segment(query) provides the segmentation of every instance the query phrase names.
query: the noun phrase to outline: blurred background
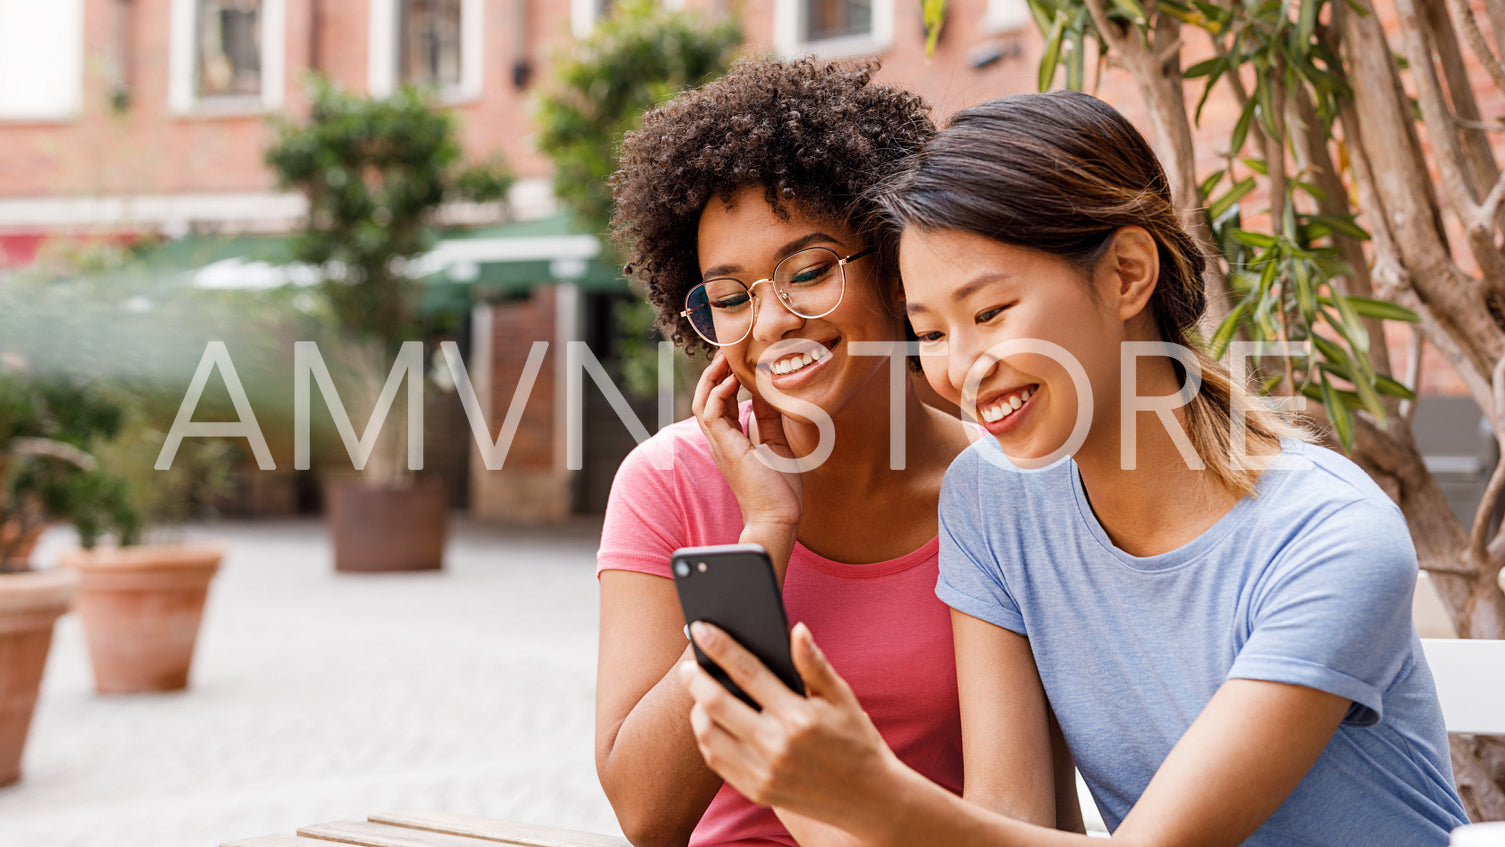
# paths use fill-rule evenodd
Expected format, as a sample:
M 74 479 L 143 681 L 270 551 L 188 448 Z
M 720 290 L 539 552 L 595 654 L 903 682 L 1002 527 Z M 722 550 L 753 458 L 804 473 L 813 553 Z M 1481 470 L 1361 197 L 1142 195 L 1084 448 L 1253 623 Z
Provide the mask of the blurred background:
M 594 781 L 590 748 L 595 615 L 594 545 L 614 470 L 636 441 L 686 410 L 697 364 L 660 355 L 651 317 L 604 236 L 615 142 L 646 106 L 722 72 L 738 55 L 880 57 L 878 78 L 924 95 L 937 117 L 996 96 L 1048 88 L 1062 76 L 1111 102 L 1152 133 L 1135 76 L 1098 57 L 1077 2 L 1003 0 L 0 0 L 0 572 L 0 612 L 23 608 L 28 646 L 1 649 L 0 724 L 1 844 L 205 844 L 411 804 L 611 832 L 615 825 Z M 1425 386 L 1412 420 L 1416 444 L 1458 519 L 1469 525 L 1499 456 L 1495 436 L 1453 367 L 1416 340 L 1413 386 Z M 1198 172 L 1234 160 L 1250 123 L 1240 100 L 1220 94 L 1197 106 Z M 143 638 L 187 645 L 188 655 L 114 678 L 101 668 L 133 629 L 132 614 L 177 628 Z M 194 577 L 181 554 L 153 564 L 109 559 L 132 548 L 207 548 Z M 1222 211 L 1269 197 L 1253 180 L 1224 194 Z M 1428 594 L 1431 634 L 1450 634 L 1450 617 Z M 1403 372 L 1411 329 L 1387 325 Z M 1218 4 L 1171 4 L 1206 23 Z M 1489 121 L 1500 117 L 1499 91 L 1481 92 Z M 50 652 L 42 633 L 69 605 Z M 193 686 L 186 675 L 202 617 Z M 581 442 L 571 447 L 568 421 L 581 420 Z M 147 582 L 117 593 L 129 570 Z M 353 572 L 395 571 L 373 582 Z

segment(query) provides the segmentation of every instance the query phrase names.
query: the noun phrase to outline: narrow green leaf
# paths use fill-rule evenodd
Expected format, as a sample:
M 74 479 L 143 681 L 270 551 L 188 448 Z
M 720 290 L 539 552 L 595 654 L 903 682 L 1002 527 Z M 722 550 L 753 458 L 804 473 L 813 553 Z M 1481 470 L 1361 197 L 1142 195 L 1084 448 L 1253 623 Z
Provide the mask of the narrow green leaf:
M 1246 102 L 1234 127 L 1230 137 L 1229 148 L 1230 155 L 1235 155 L 1243 149 L 1255 111 L 1256 101 L 1252 98 Z
M 1226 173 L 1226 169 L 1219 169 L 1203 180 L 1199 188 L 1200 197 L 1205 201 L 1210 197 L 1212 191 L 1223 177 Z
M 1412 401 L 1416 400 L 1416 394 L 1412 390 L 1393 378 L 1383 375 L 1377 375 L 1376 382 L 1376 390 L 1383 395 Z
M 1387 301 L 1357 296 L 1344 296 L 1355 312 L 1364 317 L 1385 320 L 1391 320 L 1414 323 L 1420 321 L 1420 316 L 1403 306 Z
M 1208 212 L 1210 218 L 1216 220 L 1231 207 L 1255 188 L 1255 181 L 1253 177 L 1248 177 L 1234 184 L 1230 190 L 1209 205 Z
M 1200 78 L 1211 74 L 1226 62 L 1224 56 L 1218 56 L 1196 63 L 1182 72 L 1182 78 L 1187 79 Z
M 1068 43 L 1071 48 L 1067 57 L 1067 77 L 1066 84 L 1069 89 L 1080 91 L 1084 89 L 1085 66 L 1086 51 L 1085 46 L 1085 29 L 1073 26 L 1070 30 L 1070 39 Z
M 1050 91 L 1059 61 L 1066 17 L 1064 13 L 1058 12 L 1047 35 L 1039 66 L 1037 86 L 1039 91 L 1043 92 Z
M 1336 434 L 1345 451 L 1351 453 L 1353 449 L 1354 434 L 1352 417 L 1348 407 L 1333 388 L 1324 372 L 1320 377 L 1323 404 L 1332 422 Z
M 1234 307 L 1220 325 L 1208 345 L 1210 354 L 1215 359 L 1221 359 L 1238 329 L 1243 315 L 1248 310 L 1249 302 L 1245 300 Z
M 1315 294 L 1310 274 L 1310 269 L 1305 261 L 1298 260 L 1290 262 L 1290 277 L 1298 308 L 1304 320 L 1309 324 L 1315 321 L 1317 308 Z
M 1252 248 L 1259 249 L 1265 249 L 1274 245 L 1277 240 L 1274 236 L 1266 234 L 1240 229 L 1231 231 L 1230 235 L 1233 239 Z
M 1263 160 L 1255 158 L 1244 158 L 1240 160 L 1254 172 L 1262 176 L 1269 176 L 1268 164 Z
M 1308 220 L 1323 224 L 1331 231 L 1356 240 L 1363 241 L 1370 241 L 1370 234 L 1362 227 L 1357 224 L 1352 215 L 1345 216 L 1318 214 L 1307 215 Z

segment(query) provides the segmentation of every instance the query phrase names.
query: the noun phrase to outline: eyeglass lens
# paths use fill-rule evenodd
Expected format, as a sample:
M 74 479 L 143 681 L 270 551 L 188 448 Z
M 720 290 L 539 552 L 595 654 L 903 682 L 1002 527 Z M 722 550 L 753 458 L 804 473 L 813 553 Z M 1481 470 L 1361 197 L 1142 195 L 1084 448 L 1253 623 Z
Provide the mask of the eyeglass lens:
M 844 289 L 844 270 L 836 253 L 824 247 L 814 247 L 789 255 L 778 264 L 770 281 L 776 296 L 794 314 L 809 319 L 823 317 L 839 305 Z M 687 296 L 686 313 L 693 327 L 705 340 L 718 345 L 736 344 L 748 335 L 754 319 L 754 295 L 739 279 L 717 278 L 696 286 Z

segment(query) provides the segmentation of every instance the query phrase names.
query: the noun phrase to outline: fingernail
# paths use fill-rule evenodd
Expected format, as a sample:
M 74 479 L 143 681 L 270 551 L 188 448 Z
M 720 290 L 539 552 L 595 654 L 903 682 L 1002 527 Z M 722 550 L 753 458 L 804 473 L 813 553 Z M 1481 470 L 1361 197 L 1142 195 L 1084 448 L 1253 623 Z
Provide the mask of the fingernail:
M 703 646 L 712 639 L 711 630 L 703 623 L 699 621 L 694 621 L 689 626 L 689 630 L 690 634 L 697 643 Z

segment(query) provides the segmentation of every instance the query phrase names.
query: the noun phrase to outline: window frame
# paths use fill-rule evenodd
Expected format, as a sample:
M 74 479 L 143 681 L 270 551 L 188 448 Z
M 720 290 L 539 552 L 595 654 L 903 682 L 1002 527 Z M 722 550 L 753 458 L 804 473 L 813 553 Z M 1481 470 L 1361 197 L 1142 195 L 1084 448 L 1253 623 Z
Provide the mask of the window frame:
M 172 0 L 171 11 L 169 61 L 169 105 L 171 112 L 180 115 L 241 115 L 276 111 L 282 107 L 285 97 L 286 55 L 286 0 L 261 0 L 261 92 L 255 95 L 200 96 L 196 83 L 199 0 Z
M 881 54 L 893 46 L 895 25 L 895 0 L 872 0 L 870 33 L 809 40 L 802 35 L 804 22 L 808 16 L 808 0 L 776 0 L 774 12 L 774 38 L 776 51 L 782 58 L 792 58 L 810 54 L 832 59 Z
M 368 59 L 368 91 L 372 96 L 385 97 L 395 92 L 399 86 L 400 40 L 400 0 L 371 0 Z M 482 91 L 484 36 L 484 0 L 461 0 L 460 45 L 460 79 L 457 85 L 441 86 L 436 89 L 441 100 L 450 104 L 473 101 L 480 98 Z
M 84 0 L 48 0 L 52 10 L 69 16 L 63 22 L 68 31 L 68 45 L 64 48 L 71 51 L 58 66 L 63 69 L 65 76 L 58 90 L 65 95 L 53 106 L 32 107 L 13 110 L 0 110 L 0 125 L 13 124 L 68 122 L 78 119 L 83 111 L 84 65 L 87 56 L 85 42 L 86 12 Z

